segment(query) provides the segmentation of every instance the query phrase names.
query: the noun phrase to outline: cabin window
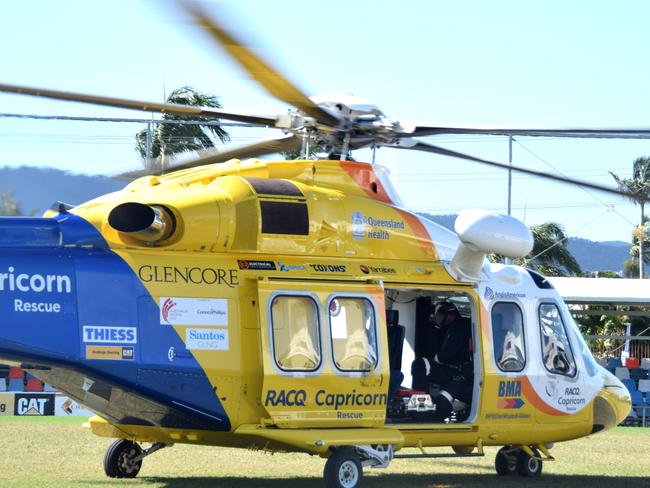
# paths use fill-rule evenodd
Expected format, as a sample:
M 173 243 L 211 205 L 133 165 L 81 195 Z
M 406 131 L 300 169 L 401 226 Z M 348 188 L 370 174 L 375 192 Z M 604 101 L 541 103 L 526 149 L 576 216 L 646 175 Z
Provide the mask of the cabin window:
M 500 302 L 493 306 L 491 315 L 495 362 L 500 369 L 505 372 L 519 372 L 524 369 L 526 361 L 524 328 L 523 325 L 523 315 L 520 308 L 516 303 L 506 302 Z
M 321 358 L 318 311 L 318 306 L 312 298 L 307 296 L 277 296 L 273 299 L 271 309 L 272 321 L 273 351 L 275 360 L 279 368 L 285 371 L 314 371 L 320 366 Z
M 343 371 L 369 371 L 377 364 L 377 348 L 375 310 L 370 300 L 364 298 L 336 297 L 329 302 L 329 314 L 333 356 L 336 367 Z
M 576 375 L 576 367 L 574 358 L 563 321 L 558 307 L 555 304 L 549 303 L 539 305 L 539 315 L 542 345 L 542 357 L 546 369 L 552 373 L 570 376 Z

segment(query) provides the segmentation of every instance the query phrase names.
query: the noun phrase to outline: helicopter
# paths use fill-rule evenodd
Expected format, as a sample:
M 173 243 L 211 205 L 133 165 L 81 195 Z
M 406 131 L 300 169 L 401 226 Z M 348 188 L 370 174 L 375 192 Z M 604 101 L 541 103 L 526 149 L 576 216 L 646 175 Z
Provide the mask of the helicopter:
M 270 94 L 297 109 L 275 116 L 138 101 L 3 84 L 0 91 L 147 111 L 235 121 L 279 129 L 283 136 L 220 152 L 206 152 L 165 171 L 145 170 L 124 175 L 132 180 L 124 189 L 76 206 L 57 203 L 42 217 L 0 218 L 0 306 L 4 317 L 0 332 L 0 359 L 15 363 L 97 414 L 85 424 L 96 435 L 116 439 L 108 448 L 102 461 L 107 477 L 135 478 L 147 456 L 178 443 L 304 453 L 325 458 L 324 479 L 326 487 L 360 487 L 364 468 L 386 468 L 394 459 L 483 456 L 485 446 L 500 446 L 494 465 L 499 475 L 540 476 L 544 462 L 553 460 L 552 444 L 607 430 L 621 422 L 630 410 L 630 395 L 620 381 L 595 361 L 561 297 L 545 277 L 521 267 L 486 262 L 492 252 L 515 259 L 529 254 L 533 243 L 529 229 L 515 218 L 479 210 L 462 210 L 452 232 L 403 208 L 384 167 L 351 160 L 351 150 L 381 146 L 440 154 L 626 196 L 626 192 L 452 151 L 417 139 L 437 134 L 550 135 L 562 137 L 632 137 L 650 134 L 650 129 L 530 128 L 447 126 L 392 120 L 370 101 L 336 92 L 310 98 L 195 3 L 181 3 L 186 12 Z M 442 416 L 438 407 L 445 385 L 413 386 L 412 363 L 432 356 L 432 319 L 441 303 L 448 303 L 470 325 L 465 399 L 451 398 L 452 411 Z M 268 154 L 299 149 L 308 156 L 310 145 L 317 145 L 328 157 L 287 161 L 254 159 Z M 426 447 L 451 446 L 453 454 L 427 453 Z M 407 447 L 420 450 L 415 454 L 399 452 Z

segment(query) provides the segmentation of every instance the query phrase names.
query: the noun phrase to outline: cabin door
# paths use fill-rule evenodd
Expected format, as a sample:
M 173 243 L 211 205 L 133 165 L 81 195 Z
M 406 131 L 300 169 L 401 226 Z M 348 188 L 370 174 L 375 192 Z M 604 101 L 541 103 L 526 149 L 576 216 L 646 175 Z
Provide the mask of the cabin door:
M 261 401 L 273 424 L 286 428 L 316 427 L 381 426 L 385 419 L 389 373 L 384 312 L 384 291 L 381 285 L 349 283 L 282 280 L 259 281 L 261 336 L 264 375 Z

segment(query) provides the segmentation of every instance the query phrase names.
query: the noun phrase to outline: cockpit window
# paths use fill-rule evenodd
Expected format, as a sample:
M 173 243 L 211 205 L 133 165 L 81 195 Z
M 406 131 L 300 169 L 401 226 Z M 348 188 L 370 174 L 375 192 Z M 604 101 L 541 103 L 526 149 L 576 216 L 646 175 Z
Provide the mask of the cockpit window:
M 493 306 L 491 315 L 492 321 L 492 330 L 494 349 L 495 361 L 500 370 L 507 372 L 518 372 L 523 370 L 526 362 L 525 347 L 525 341 L 523 323 L 523 315 L 520 308 L 516 303 L 504 302 L 499 302 Z
M 563 321 L 559 310 L 556 304 L 550 303 L 540 304 L 539 313 L 540 326 L 542 345 L 542 356 L 545 367 L 552 373 L 570 376 L 575 376 L 576 372 L 576 367 L 574 358 Z
M 577 344 L 577 349 L 582 357 L 588 374 L 590 376 L 595 376 L 598 371 L 598 365 L 580 331 L 574 320 L 570 317 L 568 327 L 569 333 L 574 344 Z

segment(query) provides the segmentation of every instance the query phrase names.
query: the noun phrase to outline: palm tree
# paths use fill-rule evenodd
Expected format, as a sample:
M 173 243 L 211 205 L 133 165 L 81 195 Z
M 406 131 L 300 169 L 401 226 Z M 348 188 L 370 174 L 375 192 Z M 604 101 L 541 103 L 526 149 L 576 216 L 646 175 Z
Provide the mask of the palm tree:
M 568 236 L 560 224 L 553 222 L 547 222 L 537 226 L 531 226 L 531 231 L 534 238 L 534 244 L 532 252 L 521 261 L 523 266 L 540 271 L 542 274 L 550 276 L 576 275 L 582 272 L 579 265 L 566 246 L 568 240 Z
M 566 246 L 568 237 L 562 226 L 554 221 L 530 227 L 534 240 L 534 244 L 533 249 L 529 255 L 523 258 L 516 259 L 512 262 L 514 264 L 535 270 L 546 276 L 556 276 L 577 275 L 582 272 L 579 265 Z M 488 258 L 493 262 L 502 262 L 503 256 L 491 254 Z
M 645 203 L 650 197 L 650 157 L 639 157 L 633 163 L 632 179 L 624 179 L 615 174 L 610 172 L 620 189 L 626 191 L 630 194 L 629 199 L 640 206 L 640 225 L 633 232 L 634 238 L 638 239 L 638 248 L 632 251 L 639 254 L 639 278 L 643 279 L 643 263 L 647 259 L 643 251 L 643 247 L 645 239 L 645 229 L 644 225 L 646 221 L 644 210 Z
M 156 124 L 152 131 L 150 152 L 151 160 L 147 161 L 147 129 L 142 130 L 136 134 L 136 149 L 143 160 L 144 165 L 149 169 L 156 168 L 163 169 L 169 157 L 184 152 L 206 149 L 214 147 L 214 143 L 211 136 L 217 137 L 223 143 L 230 141 L 230 135 L 219 125 L 177 124 Z M 216 96 L 198 91 L 188 86 L 184 86 L 173 91 L 167 98 L 168 103 L 216 108 L 222 108 Z M 166 113 L 161 117 L 165 120 L 198 120 L 202 117 L 173 115 Z
M 0 215 L 7 216 L 17 216 L 24 215 L 19 205 L 11 191 L 8 191 L 0 193 Z

